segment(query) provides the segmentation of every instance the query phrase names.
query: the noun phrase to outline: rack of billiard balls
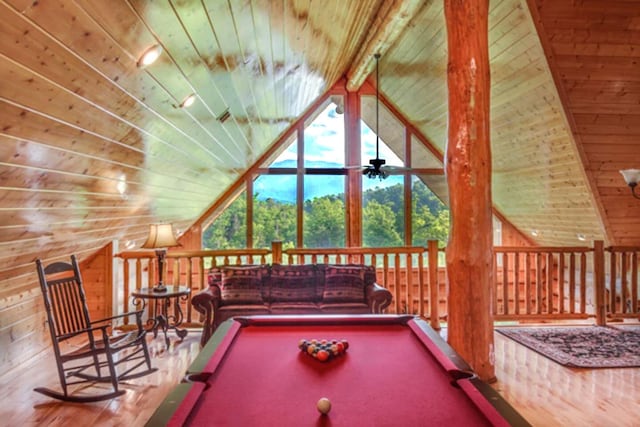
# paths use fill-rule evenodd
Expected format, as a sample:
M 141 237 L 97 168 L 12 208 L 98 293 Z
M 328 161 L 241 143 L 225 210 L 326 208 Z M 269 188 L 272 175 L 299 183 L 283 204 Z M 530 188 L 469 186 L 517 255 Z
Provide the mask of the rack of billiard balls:
M 345 353 L 349 346 L 348 340 L 343 339 L 339 340 L 335 339 L 330 340 L 328 339 L 313 339 L 309 340 L 305 339 L 301 339 L 298 344 L 298 348 L 306 354 L 322 362 L 325 362 L 342 355 Z

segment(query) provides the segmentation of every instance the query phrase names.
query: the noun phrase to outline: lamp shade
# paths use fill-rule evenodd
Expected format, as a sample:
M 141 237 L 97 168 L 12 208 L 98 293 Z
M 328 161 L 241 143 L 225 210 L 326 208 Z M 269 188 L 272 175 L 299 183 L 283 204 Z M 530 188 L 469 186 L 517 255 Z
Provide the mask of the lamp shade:
M 620 172 L 623 176 L 627 184 L 629 185 L 633 184 L 637 184 L 640 180 L 640 169 L 629 169 L 625 170 L 621 170 Z
M 144 244 L 140 247 L 147 249 L 152 249 L 165 248 L 179 246 L 179 243 L 176 241 L 171 224 L 151 224 L 148 237 Z

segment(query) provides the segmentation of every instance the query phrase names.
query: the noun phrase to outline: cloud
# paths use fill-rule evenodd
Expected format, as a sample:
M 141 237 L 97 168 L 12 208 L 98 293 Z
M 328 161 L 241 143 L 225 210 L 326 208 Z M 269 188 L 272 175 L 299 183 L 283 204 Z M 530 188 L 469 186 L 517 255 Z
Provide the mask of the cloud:
M 335 114 L 335 104 L 329 104 L 304 131 L 305 144 L 305 168 L 339 168 L 345 166 L 345 132 L 344 115 Z M 296 175 L 263 175 L 256 180 L 254 186 L 259 198 L 263 200 L 269 198 L 285 202 L 293 203 L 296 199 Z M 306 175 L 304 179 L 305 185 L 305 200 L 328 195 L 344 194 L 345 175 Z M 370 158 L 375 157 L 376 135 L 365 123 L 361 121 L 362 143 L 362 165 L 368 164 Z M 286 150 L 272 163 L 271 167 L 295 168 L 297 163 L 297 147 L 295 143 Z M 403 182 L 403 178 L 399 176 L 392 176 L 383 181 L 376 179 L 363 179 L 363 190 L 379 187 L 383 188 Z M 380 156 L 386 160 L 388 165 L 404 166 L 403 162 L 380 140 Z

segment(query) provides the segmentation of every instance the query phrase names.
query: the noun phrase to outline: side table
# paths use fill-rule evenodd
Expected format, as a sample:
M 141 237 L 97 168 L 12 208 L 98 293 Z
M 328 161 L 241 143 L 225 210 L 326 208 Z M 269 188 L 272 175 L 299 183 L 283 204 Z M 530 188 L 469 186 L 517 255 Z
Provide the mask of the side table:
M 168 348 L 170 341 L 167 333 L 169 329 L 173 329 L 182 342 L 189 330 L 179 328 L 185 318 L 179 301 L 186 301 L 191 292 L 190 288 L 183 286 L 166 286 L 166 291 L 162 292 L 156 292 L 151 288 L 146 287 L 136 290 L 131 293 L 133 304 L 137 305 L 141 302 L 143 311 L 149 301 L 153 300 L 154 303 L 150 305 L 148 322 L 152 324 L 149 330 L 154 332 L 154 338 L 156 338 L 158 333 L 159 328 L 163 331 Z M 174 307 L 173 314 L 168 313 L 172 303 Z

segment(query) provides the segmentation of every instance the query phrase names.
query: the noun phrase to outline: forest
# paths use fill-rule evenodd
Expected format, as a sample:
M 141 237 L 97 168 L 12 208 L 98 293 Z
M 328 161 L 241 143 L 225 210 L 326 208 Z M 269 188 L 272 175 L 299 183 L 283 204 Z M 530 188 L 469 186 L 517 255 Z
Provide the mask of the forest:
M 405 238 L 403 185 L 398 184 L 385 187 L 378 187 L 365 191 L 363 195 L 363 247 L 381 247 L 404 246 Z M 344 193 L 318 197 L 305 201 L 303 208 L 303 246 L 307 248 L 338 247 L 345 247 L 345 210 Z M 296 237 L 296 203 L 279 201 L 272 198 L 262 198 L 256 193 L 253 203 L 253 248 L 269 248 L 272 241 L 282 241 L 284 249 L 295 247 Z M 436 240 L 446 242 L 449 229 L 449 212 L 445 205 L 419 180 L 415 180 L 412 186 L 412 227 L 411 246 L 426 246 L 428 240 Z M 203 233 L 203 249 L 229 249 L 246 247 L 246 192 L 229 205 Z

